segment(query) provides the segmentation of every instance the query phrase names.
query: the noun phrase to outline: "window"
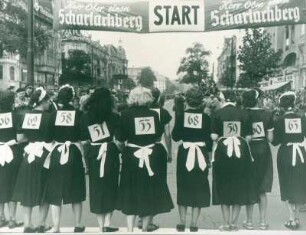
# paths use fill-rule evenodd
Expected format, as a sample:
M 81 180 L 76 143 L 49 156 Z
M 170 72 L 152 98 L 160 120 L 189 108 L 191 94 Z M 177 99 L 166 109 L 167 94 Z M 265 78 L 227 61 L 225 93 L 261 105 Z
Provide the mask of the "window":
M 285 29 L 285 36 L 286 50 L 290 49 L 289 48 L 290 43 L 289 36 L 289 26 L 286 26 Z
M 3 50 L 4 52 L 3 48 L 3 45 L 4 44 L 0 43 L 0 58 L 4 57 L 3 56 Z
M 305 35 L 305 24 L 302 24 L 301 27 L 301 35 Z
M 25 82 L 27 81 L 27 70 L 26 69 L 22 69 L 22 81 Z
M 0 65 L 0 80 L 4 79 L 3 78 L 3 65 Z
M 295 26 L 293 26 L 295 25 L 291 26 L 291 44 L 295 44 Z
M 10 80 L 13 80 L 14 82 L 15 78 L 15 69 L 12 65 L 10 68 Z

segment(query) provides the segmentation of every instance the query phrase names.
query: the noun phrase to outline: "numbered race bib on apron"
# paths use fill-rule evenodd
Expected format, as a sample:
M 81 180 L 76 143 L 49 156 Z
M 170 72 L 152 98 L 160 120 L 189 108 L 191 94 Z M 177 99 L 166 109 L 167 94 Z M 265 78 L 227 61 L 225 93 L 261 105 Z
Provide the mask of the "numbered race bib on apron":
M 155 134 L 155 124 L 154 117 L 139 117 L 141 118 L 136 118 L 134 119 L 135 125 L 135 134 L 138 135 L 148 135 Z
M 41 122 L 42 114 L 35 114 L 27 113 L 29 114 L 25 114 L 25 116 L 22 127 L 24 129 L 37 129 L 35 130 L 39 129 Z
M 159 113 L 161 113 L 160 109 L 150 109 L 153 111 L 157 112 L 159 117 L 159 121 L 161 117 L 160 118 L 161 114 Z
M 184 126 L 185 128 L 202 129 L 202 114 L 190 113 L 184 113 Z
M 12 114 L 13 113 L 4 113 L 0 114 L 0 129 L 6 129 L 11 128 L 13 127 Z
M 225 121 L 227 122 L 223 122 L 223 136 L 226 137 L 240 137 L 241 135 L 241 122 L 237 121 Z
M 74 111 L 57 111 L 56 117 L 55 126 L 74 126 L 75 124 L 75 118 L 76 112 Z
M 302 133 L 302 128 L 301 119 L 299 118 L 295 118 L 297 119 L 285 119 L 285 133 L 288 134 L 297 134 Z
M 265 132 L 263 122 L 256 122 L 252 124 L 253 133 L 252 138 L 260 138 L 265 137 Z
M 89 132 L 91 137 L 92 142 L 94 142 L 102 140 L 107 138 L 110 137 L 110 133 L 106 123 L 105 121 L 102 125 L 100 124 L 96 124 L 89 126 L 88 127 Z

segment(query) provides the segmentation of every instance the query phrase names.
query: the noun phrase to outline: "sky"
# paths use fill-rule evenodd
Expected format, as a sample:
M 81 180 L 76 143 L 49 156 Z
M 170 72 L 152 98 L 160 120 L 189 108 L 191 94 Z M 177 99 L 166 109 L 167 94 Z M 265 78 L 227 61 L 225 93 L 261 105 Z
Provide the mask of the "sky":
M 236 30 L 230 30 L 226 31 L 199 33 L 165 33 L 143 34 L 124 33 L 112 32 L 103 32 L 93 31 L 89 32 L 94 40 L 99 40 L 101 44 L 112 44 L 118 47 L 119 40 L 122 40 L 121 44 L 126 51 L 128 62 L 128 67 L 143 67 L 148 66 L 159 73 L 173 80 L 177 79 L 178 77 L 176 73 L 181 60 L 184 56 L 187 48 L 192 46 L 193 42 L 199 42 L 203 44 L 206 49 L 210 50 L 212 54 L 209 59 L 211 69 L 214 63 L 215 72 L 217 68 L 217 59 L 221 52 L 223 47 L 224 38 L 232 36 L 240 32 Z

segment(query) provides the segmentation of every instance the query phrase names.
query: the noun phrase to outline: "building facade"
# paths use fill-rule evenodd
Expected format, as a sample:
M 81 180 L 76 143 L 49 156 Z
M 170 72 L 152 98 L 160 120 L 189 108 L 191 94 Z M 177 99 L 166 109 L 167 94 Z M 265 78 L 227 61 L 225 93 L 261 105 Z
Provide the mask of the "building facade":
M 88 36 L 81 32 L 77 31 L 65 31 L 62 35 L 62 58 L 68 59 L 69 53 L 74 50 L 79 50 L 83 51 L 90 56 L 91 60 L 90 64 L 91 68 L 91 76 L 93 77 L 94 85 L 99 86 L 106 84 L 110 84 L 112 79 L 113 79 L 114 75 L 124 74 L 128 73 L 127 72 L 128 59 L 127 61 L 125 50 L 120 46 L 118 48 L 112 45 L 106 45 L 102 46 L 98 41 L 93 41 L 90 35 Z
M 43 51 L 35 51 L 34 64 L 34 85 L 43 85 L 50 89 L 56 88 L 58 84 L 58 79 L 61 73 L 60 56 L 60 45 L 58 35 L 50 33 L 53 29 L 53 0 L 34 0 L 34 8 L 35 24 L 39 24 L 43 28 L 45 32 L 51 35 L 48 47 Z M 28 83 L 26 58 L 22 58 L 18 53 L 9 53 L 5 51 L 1 51 L 0 62 L 0 85 L 3 89 L 10 87 L 24 87 Z M 19 0 L 14 3 L 25 11 L 28 11 L 28 0 Z
M 138 79 L 141 73 L 141 69 L 142 71 L 143 67 L 131 67 L 129 68 L 128 69 L 128 77 L 132 79 L 137 85 L 138 83 Z
M 67 58 L 70 50 L 82 50 L 91 56 L 91 75 L 94 81 L 94 85 L 98 86 L 111 81 L 114 75 L 123 74 L 127 73 L 128 62 L 125 51 L 122 46 L 116 47 L 112 45 L 100 45 L 100 43 L 92 40 L 90 36 L 83 34 L 67 31 L 58 33 L 53 31 L 53 16 L 54 0 L 34 0 L 34 7 L 35 23 L 43 27 L 45 32 L 51 34 L 49 46 L 43 51 L 35 51 L 34 62 L 34 86 L 43 85 L 49 89 L 57 89 L 60 83 L 59 79 L 62 73 L 62 57 Z M 28 83 L 26 58 L 22 58 L 16 53 L 9 53 L 2 51 L 0 46 L 0 86 L 4 89 L 10 87 L 23 87 Z M 3 0 L 6 1 L 16 1 L 16 5 L 20 6 L 24 11 L 28 11 L 28 0 Z
M 224 76 L 226 79 L 230 79 L 234 81 L 235 85 L 238 82 L 241 71 L 239 67 L 239 62 L 237 56 L 238 56 L 239 48 L 240 44 L 241 46 L 241 37 L 239 36 L 234 36 L 229 38 L 225 38 L 221 54 L 218 58 L 217 77 L 218 84 L 222 87 L 223 86 L 221 80 Z
M 270 78 L 268 82 L 270 86 L 274 84 L 276 79 L 284 84 L 290 82 L 292 90 L 297 90 L 301 89 L 306 86 L 306 24 L 301 25 L 293 25 L 281 26 L 268 28 L 264 29 L 271 35 L 272 45 L 275 51 L 282 50 L 282 66 L 279 73 L 278 79 Z M 265 84 L 262 86 L 265 87 Z

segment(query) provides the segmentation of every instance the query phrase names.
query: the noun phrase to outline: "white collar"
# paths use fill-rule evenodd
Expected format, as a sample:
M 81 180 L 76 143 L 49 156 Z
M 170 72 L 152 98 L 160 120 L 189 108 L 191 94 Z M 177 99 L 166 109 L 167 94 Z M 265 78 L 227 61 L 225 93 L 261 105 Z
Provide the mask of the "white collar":
M 252 108 L 248 108 L 246 109 L 253 110 L 262 110 L 262 108 L 258 107 L 254 107 Z
M 223 105 L 223 107 L 230 106 L 228 105 L 236 106 L 236 104 L 232 102 L 225 102 Z
M 295 112 L 293 110 L 289 110 L 284 113 L 286 114 L 290 114 Z

